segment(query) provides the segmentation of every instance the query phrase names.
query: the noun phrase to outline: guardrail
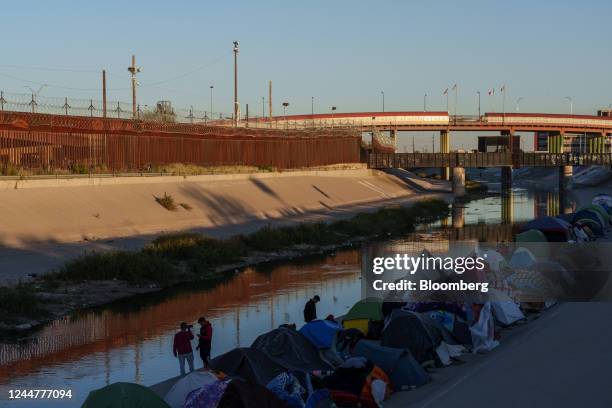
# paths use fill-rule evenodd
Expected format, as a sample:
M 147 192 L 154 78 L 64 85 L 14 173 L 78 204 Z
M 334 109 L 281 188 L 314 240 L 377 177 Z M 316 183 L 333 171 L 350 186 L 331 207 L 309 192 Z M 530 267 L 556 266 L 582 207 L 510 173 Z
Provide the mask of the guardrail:
M 604 166 L 612 166 L 612 153 L 532 153 L 520 152 L 516 153 L 506 152 L 492 152 L 488 153 L 369 153 L 368 158 L 368 167 L 374 169 L 395 168 L 444 167 L 462 167 L 466 168 L 511 166 L 516 167 L 542 167 L 577 166 L 589 166 L 593 165 Z

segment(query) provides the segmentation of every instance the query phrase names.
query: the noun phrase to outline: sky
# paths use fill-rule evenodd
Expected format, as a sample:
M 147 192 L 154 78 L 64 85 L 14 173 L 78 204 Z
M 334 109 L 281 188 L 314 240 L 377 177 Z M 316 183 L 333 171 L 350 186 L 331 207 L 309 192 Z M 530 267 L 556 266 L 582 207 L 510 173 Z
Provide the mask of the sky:
M 268 80 L 273 80 L 274 112 L 281 113 L 281 102 L 289 102 L 288 114 L 310 113 L 312 96 L 316 112 L 328 112 L 333 105 L 341 112 L 381 110 L 383 90 L 386 110 L 423 110 L 423 96 L 427 93 L 427 110 L 447 110 L 443 90 L 458 83 L 457 114 L 477 114 L 477 91 L 482 92 L 482 111 L 502 110 L 501 86 L 506 84 L 505 111 L 515 111 L 517 98 L 521 97 L 520 111 L 569 113 L 568 97 L 572 97 L 574 113 L 591 113 L 612 103 L 612 24 L 612 4 L 609 0 L 555 1 L 366 1 L 144 1 L 21 1 L 6 2 L 2 7 L 2 44 L 0 58 L 0 90 L 25 94 L 45 83 L 40 95 L 101 100 L 100 70 L 107 69 L 110 100 L 131 101 L 128 67 L 132 53 L 140 66 L 138 99 L 143 105 L 169 99 L 176 107 L 210 108 L 210 85 L 214 85 L 214 109 L 231 113 L 233 96 L 233 70 L 232 41 L 239 40 L 239 96 L 243 114 L 248 103 L 251 115 L 262 113 L 262 97 L 267 97 Z M 455 94 L 450 92 L 450 109 L 453 114 Z M 495 97 L 486 95 L 489 88 L 495 88 Z

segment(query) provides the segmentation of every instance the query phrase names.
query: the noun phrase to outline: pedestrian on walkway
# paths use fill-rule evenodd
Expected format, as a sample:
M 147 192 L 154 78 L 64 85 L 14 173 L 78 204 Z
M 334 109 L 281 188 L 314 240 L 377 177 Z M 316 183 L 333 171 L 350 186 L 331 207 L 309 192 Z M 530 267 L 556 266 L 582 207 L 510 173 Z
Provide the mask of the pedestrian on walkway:
M 210 361 L 210 356 L 211 350 L 213 329 L 211 323 L 203 317 L 199 317 L 198 322 L 200 325 L 200 332 L 198 335 L 198 344 L 197 349 L 199 350 L 201 359 L 202 359 L 204 367 L 207 369 Z
M 320 298 L 317 294 L 313 298 L 309 299 L 305 305 L 304 310 L 304 321 L 307 323 L 317 319 L 316 303 L 320 302 Z
M 189 366 L 189 371 L 193 373 L 194 367 L 194 359 L 191 341 L 195 338 L 191 331 L 193 326 L 189 325 L 185 322 L 180 323 L 180 331 L 175 334 L 173 345 L 173 355 L 178 358 L 181 376 L 185 374 L 185 361 L 186 359 Z

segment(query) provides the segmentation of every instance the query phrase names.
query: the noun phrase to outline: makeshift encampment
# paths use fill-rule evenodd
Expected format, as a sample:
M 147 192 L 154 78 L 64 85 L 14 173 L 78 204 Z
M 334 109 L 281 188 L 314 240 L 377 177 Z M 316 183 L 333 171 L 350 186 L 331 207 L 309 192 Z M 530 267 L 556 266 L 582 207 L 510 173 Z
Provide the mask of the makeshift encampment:
M 427 360 L 431 360 L 435 359 L 434 351 L 442 340 L 442 335 L 439 328 L 430 323 L 426 320 L 418 313 L 395 309 L 392 314 L 382 334 L 381 345 L 388 347 L 403 349 L 408 349 L 416 360 L 420 363 Z
M 600 193 L 592 199 L 592 204 L 594 204 L 601 205 L 608 213 L 612 215 L 612 198 L 609 194 L 601 193 Z
M 494 339 L 494 322 L 491 310 L 491 303 L 486 301 L 480 312 L 478 321 L 469 328 L 472 336 L 472 342 L 473 346 L 472 351 L 476 353 L 485 351 L 489 351 L 498 346 L 499 342 Z
M 546 216 L 537 218 L 521 226 L 519 232 L 521 233 L 533 229 L 539 230 L 545 235 L 548 242 L 566 242 L 573 238 L 573 234 L 571 230 L 571 225 L 565 221 L 554 217 Z
M 591 232 L 595 237 L 604 235 L 604 231 L 602 227 L 600 222 L 595 220 L 591 218 L 581 218 L 575 220 L 573 224 L 580 226 L 584 230 L 587 226 Z
M 317 350 L 304 335 L 297 331 L 286 328 L 279 328 L 261 335 L 255 340 L 251 346 L 252 349 L 257 349 L 265 354 L 278 365 L 288 370 L 303 371 L 307 372 L 317 370 L 329 370 L 331 367 L 321 359 Z
M 523 232 L 519 233 L 515 235 L 515 240 L 517 247 L 521 247 L 529 249 L 532 254 L 538 259 L 550 259 L 550 247 L 546 244 L 548 242 L 544 233 L 536 229 L 530 229 Z
M 351 328 L 355 328 L 361 331 L 366 336 L 368 332 L 368 323 L 371 321 L 379 321 L 383 320 L 382 307 L 382 300 L 378 298 L 366 298 L 354 304 L 353 306 L 346 315 L 343 320 L 343 327 L 346 329 Z
M 370 340 L 362 340 L 357 343 L 352 355 L 364 357 L 371 361 L 376 365 L 380 367 L 389 375 L 393 389 L 397 391 L 408 388 L 412 386 L 419 386 L 424 384 L 431 380 L 429 376 L 419 363 L 415 360 L 407 349 L 400 349 L 382 346 L 379 342 Z
M 228 385 L 217 407 L 218 408 L 286 408 L 286 405 L 271 391 L 264 386 L 249 382 L 245 382 L 238 380 L 232 380 Z
M 366 380 L 373 368 L 373 364 L 367 360 L 362 364 L 351 364 L 352 360 L 350 358 L 347 362 L 346 366 L 340 366 L 331 374 L 323 378 L 322 383 L 325 388 L 336 391 L 343 391 L 358 396 L 360 395 Z
M 337 322 L 326 320 L 314 320 L 304 325 L 299 331 L 303 336 L 309 340 L 312 345 L 318 349 L 324 349 L 330 347 L 337 332 L 343 328 Z
M 84 408 L 169 408 L 168 404 L 154 392 L 148 388 L 138 384 L 123 382 L 117 382 L 104 387 L 90 392 L 87 398 L 81 407 Z
M 536 262 L 536 258 L 529 249 L 523 247 L 519 247 L 513 254 L 510 260 L 510 265 L 514 268 L 528 268 Z
M 603 218 L 600 213 L 593 209 L 589 208 L 583 208 L 573 214 L 573 222 L 582 219 L 589 219 L 595 221 L 602 230 L 606 227 L 606 222 Z
M 267 384 L 270 380 L 286 370 L 275 362 L 263 352 L 261 350 L 250 348 L 236 348 L 211 360 L 210 367 L 215 370 L 221 371 L 230 376 L 239 377 L 247 381 L 263 385 Z
M 230 381 L 228 380 L 224 381 L 218 380 L 212 383 L 207 384 L 190 392 L 186 397 L 182 408 L 217 408 L 219 403 L 225 392 Z
M 525 317 L 518 304 L 517 304 L 505 293 L 496 289 L 490 289 L 488 294 L 491 304 L 491 309 L 494 319 L 502 326 L 508 326 L 516 322 L 525 318 Z
M 188 394 L 193 391 L 204 386 L 218 381 L 218 377 L 207 371 L 194 371 L 183 377 L 178 380 L 167 393 L 164 399 L 172 408 L 182 408 Z

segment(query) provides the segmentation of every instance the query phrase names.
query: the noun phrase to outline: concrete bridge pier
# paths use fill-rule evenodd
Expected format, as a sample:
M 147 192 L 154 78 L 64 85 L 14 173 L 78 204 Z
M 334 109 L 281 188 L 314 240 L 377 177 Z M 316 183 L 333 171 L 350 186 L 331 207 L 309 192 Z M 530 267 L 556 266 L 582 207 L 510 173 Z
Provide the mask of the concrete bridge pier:
M 439 140 L 440 148 L 439 146 L 440 153 L 450 153 L 450 131 L 446 130 L 442 130 L 444 131 L 440 131 L 440 142 Z M 450 167 L 441 167 L 441 179 L 449 181 L 450 177 Z
M 457 197 L 461 197 L 466 194 L 465 183 L 465 168 L 461 167 L 454 167 L 452 174 L 452 193 Z
M 463 228 L 465 225 L 465 207 L 462 205 L 453 205 L 452 210 L 452 227 L 455 228 Z
M 567 214 L 572 212 L 573 210 L 571 203 L 569 199 L 569 190 L 571 190 L 572 186 L 573 166 L 559 166 L 558 186 L 559 206 L 560 212 Z
M 514 222 L 513 211 L 513 193 L 511 189 L 501 195 L 501 224 L 511 224 Z
M 501 168 L 501 190 L 502 194 L 507 194 L 505 193 L 511 192 L 510 191 L 512 187 L 512 167 L 510 166 L 505 166 Z

